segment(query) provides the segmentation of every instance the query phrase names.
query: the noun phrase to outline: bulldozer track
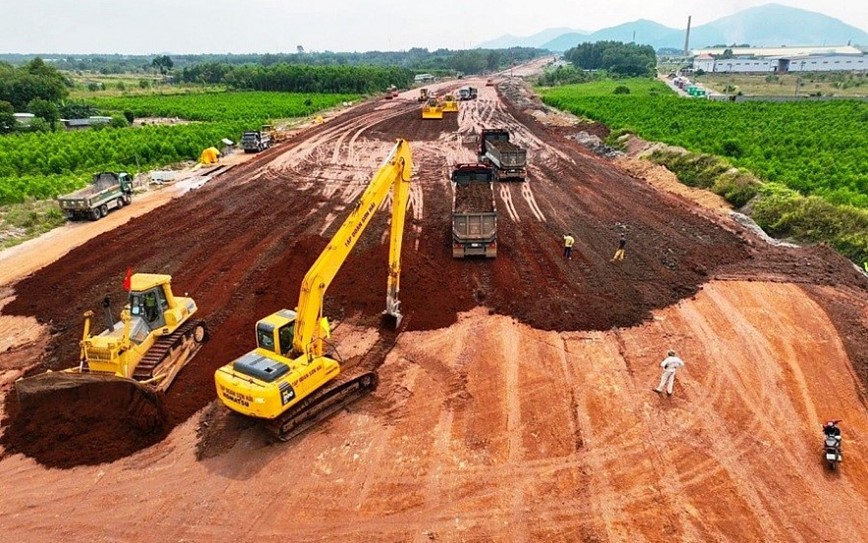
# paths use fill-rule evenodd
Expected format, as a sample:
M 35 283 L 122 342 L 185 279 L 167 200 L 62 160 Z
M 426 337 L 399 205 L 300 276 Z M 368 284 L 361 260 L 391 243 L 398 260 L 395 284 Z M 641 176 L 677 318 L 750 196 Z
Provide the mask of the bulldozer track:
M 132 377 L 138 381 L 146 381 L 154 377 L 156 370 L 171 352 L 185 341 L 190 340 L 196 341 L 193 337 L 193 332 L 197 326 L 205 326 L 204 320 L 191 320 L 181 326 L 172 333 L 162 337 L 156 341 L 136 367 Z M 203 341 L 207 339 L 207 327 L 206 330 L 206 336 Z

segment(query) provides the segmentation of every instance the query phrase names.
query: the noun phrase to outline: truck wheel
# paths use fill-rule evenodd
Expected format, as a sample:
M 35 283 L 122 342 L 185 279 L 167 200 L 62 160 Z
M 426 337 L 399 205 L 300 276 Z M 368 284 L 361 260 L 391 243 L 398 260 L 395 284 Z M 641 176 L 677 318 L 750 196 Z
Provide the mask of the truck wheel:
M 124 201 L 122 197 L 118 197 L 116 201 L 116 207 L 117 209 L 121 209 L 125 205 Z
M 101 214 L 103 217 L 107 215 L 108 213 L 108 208 L 106 204 L 104 204 L 99 208 L 101 213 Z
M 124 202 L 127 206 L 128 205 L 131 203 L 131 195 L 127 194 L 126 193 L 123 197 Z
M 90 212 L 90 216 L 91 220 L 95 221 L 100 219 L 102 215 L 102 214 L 99 207 L 95 208 L 93 208 Z

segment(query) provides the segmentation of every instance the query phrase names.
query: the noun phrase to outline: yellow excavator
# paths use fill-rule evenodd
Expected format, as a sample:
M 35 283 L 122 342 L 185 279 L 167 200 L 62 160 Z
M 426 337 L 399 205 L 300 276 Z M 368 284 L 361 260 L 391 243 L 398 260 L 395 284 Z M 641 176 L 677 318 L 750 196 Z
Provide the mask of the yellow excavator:
M 389 261 L 385 315 L 394 319 L 396 328 L 402 317 L 398 296 L 401 262 L 401 245 L 412 170 L 411 152 L 407 141 L 399 139 L 349 215 L 302 280 L 297 309 L 283 309 L 258 321 L 255 328 L 257 348 L 218 369 L 214 374 L 218 397 L 229 408 L 244 415 L 265 420 L 265 428 L 277 439 L 286 441 L 353 401 L 374 390 L 379 382 L 376 373 L 368 371 L 342 373 L 341 363 L 325 347 L 332 347 L 329 321 L 322 314 L 325 293 L 378 208 L 391 192 L 392 202 Z
M 129 302 L 121 313 L 121 320 L 115 322 L 112 316 L 108 296 L 103 302 L 108 327 L 97 335 L 91 335 L 93 311 L 85 312 L 79 365 L 59 372 L 50 372 L 19 380 L 15 384 L 19 399 L 31 398 L 58 389 L 66 389 L 91 383 L 111 381 L 150 393 L 165 391 L 180 371 L 195 355 L 207 339 L 207 331 L 203 321 L 192 318 L 198 307 L 192 298 L 175 296 L 171 288 L 171 275 L 137 273 L 128 275 L 124 285 L 129 291 Z
M 422 119 L 443 119 L 443 109 L 436 97 L 430 96 L 422 109 Z
M 446 113 L 459 112 L 459 107 L 458 102 L 453 95 L 449 94 L 444 96 L 442 108 L 443 112 Z
M 427 102 L 427 101 L 429 97 L 428 89 L 426 88 L 420 88 L 419 96 L 417 97 L 417 101 L 421 103 Z

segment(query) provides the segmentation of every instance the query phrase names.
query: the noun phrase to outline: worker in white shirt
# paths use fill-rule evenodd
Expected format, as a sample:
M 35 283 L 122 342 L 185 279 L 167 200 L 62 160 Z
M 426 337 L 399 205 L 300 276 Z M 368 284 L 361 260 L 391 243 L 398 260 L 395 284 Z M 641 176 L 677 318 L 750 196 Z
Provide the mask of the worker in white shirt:
M 656 393 L 662 393 L 665 385 L 666 389 L 667 395 L 671 396 L 674 384 L 676 371 L 680 368 L 684 366 L 684 361 L 676 356 L 676 352 L 673 350 L 669 350 L 666 358 L 662 361 L 660 365 L 663 370 L 660 382 L 657 388 L 653 389 Z

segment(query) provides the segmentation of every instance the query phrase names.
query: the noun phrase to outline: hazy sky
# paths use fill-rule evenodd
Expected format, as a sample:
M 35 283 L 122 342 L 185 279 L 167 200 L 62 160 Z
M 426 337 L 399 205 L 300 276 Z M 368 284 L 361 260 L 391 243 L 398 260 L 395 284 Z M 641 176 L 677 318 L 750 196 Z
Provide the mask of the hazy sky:
M 677 28 L 685 28 L 687 15 L 693 15 L 693 25 L 703 24 L 746 8 L 764 4 L 768 0 L 613 0 L 603 1 L 571 0 L 213 0 L 0 0 L 0 52 L 27 53 L 125 53 L 129 54 L 227 52 L 294 52 L 298 44 L 311 51 L 401 50 L 416 46 L 432 48 L 467 48 L 504 34 L 526 36 L 551 27 L 570 27 L 591 31 L 642 18 Z M 864 0 L 782 0 L 777 3 L 822 13 L 868 30 L 868 3 Z

